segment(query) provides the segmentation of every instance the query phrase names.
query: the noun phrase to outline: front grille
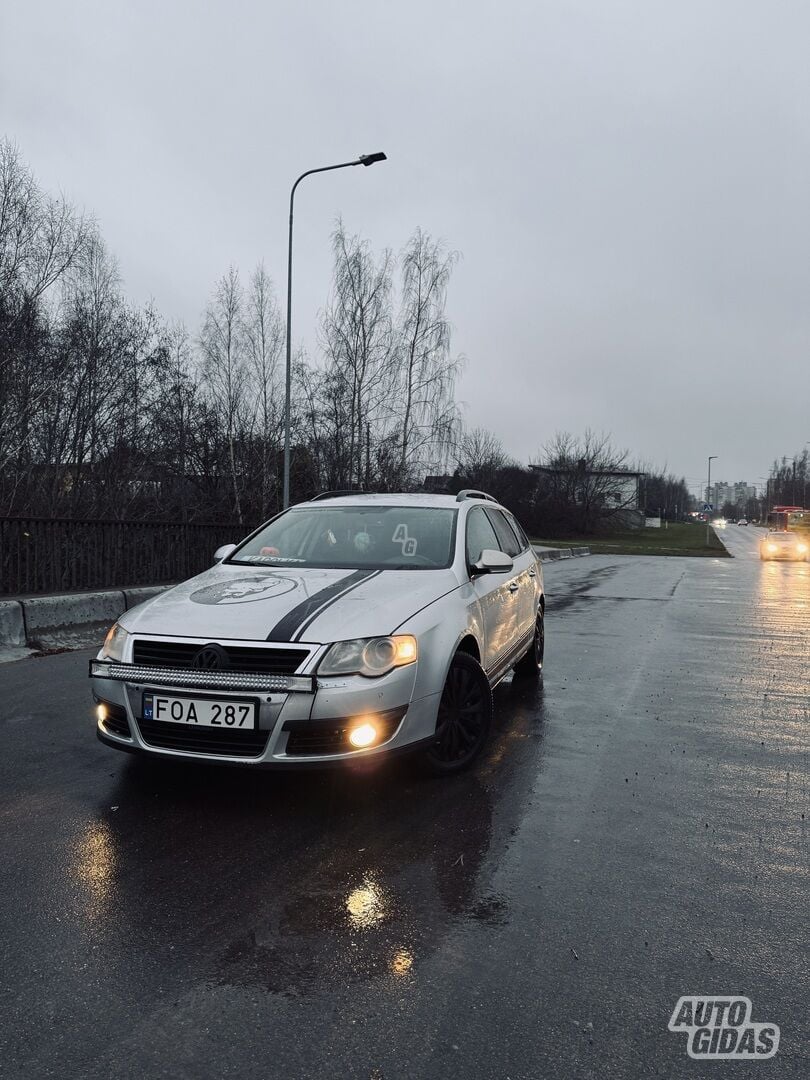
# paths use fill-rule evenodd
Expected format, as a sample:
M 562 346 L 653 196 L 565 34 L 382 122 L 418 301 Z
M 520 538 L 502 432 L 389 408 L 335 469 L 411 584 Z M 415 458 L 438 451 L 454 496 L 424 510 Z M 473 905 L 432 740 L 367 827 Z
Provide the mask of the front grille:
M 267 743 L 269 732 L 260 730 L 244 731 L 219 730 L 203 728 L 192 728 L 186 725 L 140 719 L 138 725 L 144 742 L 155 748 L 191 753 L 201 753 L 226 756 L 247 757 L 259 757 L 263 753 Z
M 307 649 L 282 649 L 270 647 L 232 646 L 221 646 L 229 659 L 229 671 L 237 673 L 292 674 L 303 664 L 309 654 Z M 192 669 L 194 656 L 205 646 L 206 642 L 190 643 L 143 639 L 135 639 L 133 661 L 140 666 L 155 667 L 168 667 L 176 669 Z
M 105 712 L 105 716 L 102 722 L 103 728 L 110 733 L 120 737 L 131 738 L 131 733 L 125 709 L 122 706 L 107 702 L 103 702 Z
M 284 730 L 289 732 L 286 750 L 286 755 L 295 756 L 323 755 L 343 753 L 358 753 L 358 749 L 348 741 L 348 733 L 352 725 L 350 718 L 342 718 L 338 720 L 288 721 L 284 724 Z M 372 718 L 382 736 L 375 745 L 380 745 L 392 737 L 406 711 L 404 707 L 377 714 Z

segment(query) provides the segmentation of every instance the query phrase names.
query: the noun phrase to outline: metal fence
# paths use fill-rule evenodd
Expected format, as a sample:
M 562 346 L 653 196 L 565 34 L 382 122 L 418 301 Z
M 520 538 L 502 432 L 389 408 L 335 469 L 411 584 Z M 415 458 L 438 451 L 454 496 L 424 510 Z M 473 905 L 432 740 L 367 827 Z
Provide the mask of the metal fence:
M 223 544 L 239 540 L 248 530 L 238 526 L 159 522 L 25 518 L 0 518 L 0 595 L 53 592 L 166 583 L 183 580 L 211 566 L 215 549 Z

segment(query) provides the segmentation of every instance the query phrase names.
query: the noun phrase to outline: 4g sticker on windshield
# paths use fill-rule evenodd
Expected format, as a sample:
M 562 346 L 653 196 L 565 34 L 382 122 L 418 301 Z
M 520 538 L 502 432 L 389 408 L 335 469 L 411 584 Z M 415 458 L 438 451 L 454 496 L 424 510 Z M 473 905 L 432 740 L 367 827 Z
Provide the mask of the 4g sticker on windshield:
M 409 536 L 407 524 L 397 524 L 397 526 L 392 537 L 392 543 L 399 543 L 402 547 L 402 555 L 406 557 L 412 557 L 416 555 L 417 551 L 417 542 L 416 538 Z

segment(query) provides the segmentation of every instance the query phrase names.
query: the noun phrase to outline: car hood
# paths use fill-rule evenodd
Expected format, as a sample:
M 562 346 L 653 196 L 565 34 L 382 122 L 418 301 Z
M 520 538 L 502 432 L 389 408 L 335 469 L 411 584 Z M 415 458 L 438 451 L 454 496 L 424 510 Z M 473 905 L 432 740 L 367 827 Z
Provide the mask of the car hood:
M 298 570 L 229 565 L 219 565 L 155 597 L 124 614 L 119 622 L 131 633 L 214 639 L 327 642 L 388 634 L 422 608 L 461 585 L 452 569 L 415 571 L 362 571 L 319 569 Z

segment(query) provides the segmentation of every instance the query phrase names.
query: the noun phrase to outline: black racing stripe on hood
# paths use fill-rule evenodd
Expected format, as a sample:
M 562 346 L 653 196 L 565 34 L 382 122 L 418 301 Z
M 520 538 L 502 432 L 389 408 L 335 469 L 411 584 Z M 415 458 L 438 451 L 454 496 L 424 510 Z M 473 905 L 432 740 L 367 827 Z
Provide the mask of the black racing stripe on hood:
M 294 641 L 301 641 L 305 632 L 314 621 L 335 602 L 343 597 L 365 582 L 373 578 L 381 575 L 382 571 L 378 570 L 372 572 L 360 580 L 353 581 L 343 592 L 323 604 L 303 622 L 294 636 Z
M 325 587 L 312 595 L 292 609 L 272 628 L 266 640 L 271 641 L 292 641 L 295 633 L 313 615 L 335 601 L 345 592 L 374 575 L 376 571 L 366 570 L 358 570 Z

